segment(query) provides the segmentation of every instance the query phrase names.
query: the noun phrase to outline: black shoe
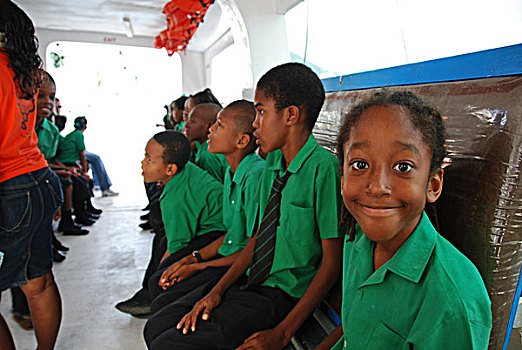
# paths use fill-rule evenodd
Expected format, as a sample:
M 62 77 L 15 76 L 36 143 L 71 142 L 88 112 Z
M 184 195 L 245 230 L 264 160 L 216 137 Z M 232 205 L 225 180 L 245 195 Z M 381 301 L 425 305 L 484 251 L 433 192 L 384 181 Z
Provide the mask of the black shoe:
M 69 251 L 69 247 L 68 247 L 64 245 L 59 241 L 53 231 L 52 238 L 52 243 L 53 247 L 62 252 L 64 252 Z
M 63 229 L 63 235 L 86 235 L 90 232 L 86 229 L 84 229 L 80 226 L 74 224 L 73 226 L 67 227 Z M 66 246 L 67 250 L 69 249 Z M 62 250 L 60 249 L 59 249 L 57 250 Z
M 95 222 L 95 220 L 94 220 L 89 217 L 84 213 L 76 213 L 75 216 L 76 216 L 74 221 L 78 224 L 86 226 L 90 226 L 94 224 Z
M 90 199 L 86 201 L 85 208 L 88 212 L 90 212 L 94 214 L 101 215 L 103 211 L 103 210 L 95 208 L 92 204 L 90 200 Z
M 95 214 L 87 212 L 86 212 L 88 217 L 91 219 L 96 221 L 97 220 L 100 218 L 100 215 Z
M 55 248 L 53 246 L 53 261 L 56 262 L 63 262 L 65 259 L 66 258 L 64 254 L 59 251 Z
M 142 319 L 146 319 L 150 318 L 151 314 L 152 314 L 150 311 L 149 313 L 141 314 L 131 314 L 131 316 Z
M 150 213 L 146 213 L 148 214 L 141 215 L 140 218 L 142 221 L 148 221 L 149 219 L 149 217 Z
M 66 246 L 61 243 L 62 242 L 56 241 L 58 242 L 53 242 L 53 247 L 57 249 L 58 251 L 62 252 L 66 252 L 70 250 L 69 247 Z
M 146 222 L 139 224 L 140 225 L 138 226 L 144 230 L 151 230 L 152 228 L 152 226 L 149 221 L 146 221 Z
M 117 303 L 115 306 L 119 311 L 130 314 L 136 317 L 142 317 L 151 313 L 151 299 L 148 291 L 144 289 L 140 289 L 134 296 L 127 300 Z
M 149 211 L 150 209 L 150 202 L 141 210 L 144 211 Z

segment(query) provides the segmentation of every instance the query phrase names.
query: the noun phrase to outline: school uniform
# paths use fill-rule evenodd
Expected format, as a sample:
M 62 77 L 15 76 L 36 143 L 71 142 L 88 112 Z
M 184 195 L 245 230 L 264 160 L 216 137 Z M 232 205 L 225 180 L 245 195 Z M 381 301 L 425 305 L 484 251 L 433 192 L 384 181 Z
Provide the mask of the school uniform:
M 38 139 L 38 147 L 44 156 L 46 160 L 53 158 L 56 154 L 58 146 L 60 133 L 58 128 L 51 122 L 45 117 L 40 126 L 36 130 L 37 135 Z
M 264 160 L 254 153 L 245 156 L 234 173 L 228 166 L 225 176 L 225 183 L 223 187 L 223 222 L 227 231 L 222 245 L 218 250 L 218 255 L 213 259 L 217 259 L 231 255 L 242 250 L 246 245 L 254 229 L 257 211 L 257 205 L 254 197 L 258 186 L 260 176 L 264 168 Z M 155 273 L 149 281 L 149 290 L 153 298 L 152 311 L 154 312 L 192 291 L 196 287 L 201 286 L 204 282 L 209 286 L 214 286 L 228 269 L 228 267 L 213 268 L 209 267 L 185 280 L 175 284 L 164 291 L 157 285 L 165 268 Z
M 154 315 L 158 323 L 164 322 L 163 332 L 145 326 L 145 340 L 150 349 L 166 349 L 170 348 L 191 349 L 223 349 L 236 348 L 249 336 L 258 331 L 275 327 L 295 305 L 297 299 L 302 297 L 318 270 L 322 260 L 322 250 L 321 239 L 339 238 L 344 232 L 337 227 L 341 205 L 339 168 L 337 160 L 332 154 L 318 145 L 312 134 L 290 164 L 287 171 L 291 173 L 281 194 L 280 217 L 277 229 L 273 262 L 268 278 L 259 285 L 245 286 L 246 277 L 242 278 L 226 291 L 219 306 L 212 311 L 209 321 L 199 322 L 196 332 L 184 335 L 174 327 L 180 320 L 207 291 L 203 288 L 197 289 L 192 293 L 167 306 Z M 259 217 L 263 216 L 275 178 L 286 172 L 282 152 L 277 150 L 268 154 L 257 194 L 260 212 Z
M 60 151 L 58 156 L 58 160 L 65 164 L 69 164 L 74 163 L 80 159 L 80 152 L 85 150 L 84 137 L 83 132 L 79 130 L 74 130 L 66 136 L 61 140 L 58 147 Z
M 173 130 L 175 131 L 182 132 L 183 129 L 185 125 L 184 122 L 181 122 L 175 125 Z
M 206 172 L 189 162 L 183 169 L 167 182 L 160 197 L 160 206 L 166 234 L 168 252 L 172 254 L 187 246 L 193 238 L 215 231 L 226 231 L 223 223 L 222 206 L 223 186 Z
M 206 141 L 201 144 L 199 142 L 195 141 L 197 152 L 196 150 L 194 163 L 200 167 L 205 170 L 215 178 L 222 183 L 224 182 L 225 173 L 228 167 L 228 163 L 225 157 L 221 154 L 216 154 L 208 152 L 208 144 Z
M 332 349 L 487 349 L 492 324 L 491 305 L 485 286 L 477 269 L 469 260 L 445 239 L 436 232 L 425 213 L 413 234 L 406 240 L 393 257 L 375 272 L 373 268 L 373 254 L 375 243 L 367 238 L 358 226 L 354 241 L 345 243 L 344 250 L 342 321 L 344 335 Z

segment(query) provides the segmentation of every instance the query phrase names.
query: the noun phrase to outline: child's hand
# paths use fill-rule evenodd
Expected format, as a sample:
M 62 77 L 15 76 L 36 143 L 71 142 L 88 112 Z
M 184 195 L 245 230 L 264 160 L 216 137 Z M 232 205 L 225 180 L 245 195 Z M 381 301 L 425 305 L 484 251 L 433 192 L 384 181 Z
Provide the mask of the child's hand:
M 188 255 L 177 262 L 164 271 L 159 281 L 158 285 L 164 289 L 166 289 L 172 285 L 177 282 L 175 273 L 176 274 L 179 269 L 183 266 L 192 264 L 197 263 L 197 259 L 192 255 Z
M 255 333 L 244 341 L 244 343 L 238 348 L 235 350 L 245 350 L 250 349 L 261 350 L 265 349 L 268 350 L 276 350 L 283 349 L 289 341 L 289 339 L 286 339 L 284 332 L 277 327 L 272 329 L 262 331 Z
M 182 266 L 175 272 L 170 276 L 172 283 L 173 284 L 181 281 L 190 277 L 196 273 L 197 272 L 203 269 L 202 265 L 201 264 L 195 263 L 197 264 L 191 264 Z
M 202 319 L 204 320 L 208 320 L 210 316 L 211 311 L 221 303 L 221 296 L 217 293 L 211 291 L 208 295 L 196 303 L 192 310 L 187 314 L 183 317 L 176 327 L 178 329 L 182 329 L 182 334 L 187 334 L 190 327 L 192 332 L 195 332 L 197 320 L 200 313 L 203 312 Z

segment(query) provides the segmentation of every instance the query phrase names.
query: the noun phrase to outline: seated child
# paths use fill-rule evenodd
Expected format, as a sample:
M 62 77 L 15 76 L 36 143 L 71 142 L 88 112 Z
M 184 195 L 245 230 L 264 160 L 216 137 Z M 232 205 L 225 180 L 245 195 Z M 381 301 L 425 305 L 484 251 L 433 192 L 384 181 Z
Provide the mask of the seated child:
M 169 113 L 171 121 L 174 126 L 174 130 L 181 132 L 185 125 L 183 120 L 183 116 L 185 107 L 185 103 L 187 99 L 187 97 L 183 95 L 177 99 L 171 102 L 169 107 L 170 111 Z
M 186 135 L 190 142 L 195 144 L 196 149 L 195 160 L 194 162 L 200 167 L 208 172 L 218 180 L 223 183 L 228 164 L 226 158 L 221 154 L 213 154 L 208 151 L 208 145 L 207 141 L 210 127 L 215 123 L 218 112 L 222 109 L 217 104 L 207 103 L 196 105 L 191 111 L 186 126 Z
M 42 84 L 38 92 L 37 114 L 35 128 L 38 138 L 38 146 L 53 171 L 60 177 L 64 198 L 64 202 L 62 206 L 59 228 L 65 235 L 83 235 L 89 232 L 74 223 L 71 213 L 73 199 L 73 189 L 71 177 L 73 174 L 68 170 L 62 167 L 53 164 L 51 160 L 56 156 L 59 142 L 60 134 L 59 128 L 48 119 L 54 108 L 54 104 L 56 89 L 56 85 L 54 80 L 48 72 L 42 70 Z M 55 236 L 53 231 L 53 253 L 55 261 L 59 260 L 63 261 L 66 258 L 57 254 L 56 250 L 68 251 L 68 247 L 64 246 Z
M 253 124 L 258 143 L 268 155 L 258 188 L 257 197 L 260 223 L 256 233 L 218 284 L 205 296 L 206 291 L 198 289 L 160 310 L 154 318 L 167 311 L 171 317 L 163 322 L 163 328 L 145 326 L 145 339 L 149 349 L 244 349 L 255 346 L 271 349 L 282 349 L 335 282 L 340 274 L 342 255 L 342 230 L 337 226 L 342 203 L 339 192 L 340 180 L 338 162 L 332 154 L 317 144 L 312 131 L 325 98 L 323 86 L 316 74 L 302 64 L 290 63 L 273 68 L 258 81 L 255 94 L 256 118 Z
M 175 131 L 164 131 L 154 135 L 148 142 L 145 151 L 145 157 L 142 161 L 143 178 L 145 182 L 155 182 L 160 181 L 165 184 L 160 199 L 161 210 L 167 244 L 158 270 L 169 266 L 196 250 L 201 249 L 222 235 L 225 230 L 222 213 L 223 199 L 223 186 L 205 171 L 188 161 L 190 156 L 190 143 L 184 135 Z M 140 314 L 147 314 L 150 309 L 150 303 L 148 309 L 142 308 Z M 123 312 L 128 312 L 117 304 L 116 308 Z
M 342 195 L 347 209 L 357 224 L 353 226 L 344 248 L 342 327 L 344 334 L 333 349 L 487 349 L 492 324 L 490 302 L 485 286 L 475 266 L 435 230 L 424 211 L 425 205 L 436 201 L 441 194 L 443 179 L 442 161 L 445 155 L 445 131 L 440 113 L 427 105 L 410 91 L 383 91 L 355 106 L 346 116 L 340 128 L 337 142 L 338 155 L 343 171 Z M 319 349 L 331 349 L 327 345 Z
M 255 152 L 257 145 L 252 134 L 254 130 L 252 123 L 255 119 L 256 111 L 253 103 L 245 100 L 240 100 L 232 103 L 218 113 L 217 120 L 210 129 L 209 141 L 209 152 L 223 154 L 226 158 L 229 165 L 225 177 L 223 196 L 223 220 L 228 232 L 204 248 L 188 255 L 173 265 L 157 272 L 149 281 L 149 291 L 154 299 L 152 305 L 152 313 L 157 310 L 200 286 L 204 284 L 210 289 L 222 276 L 237 257 L 246 244 L 254 228 L 257 210 L 254 198 L 260 176 L 264 168 L 264 162 Z M 154 322 L 151 318 L 150 323 Z

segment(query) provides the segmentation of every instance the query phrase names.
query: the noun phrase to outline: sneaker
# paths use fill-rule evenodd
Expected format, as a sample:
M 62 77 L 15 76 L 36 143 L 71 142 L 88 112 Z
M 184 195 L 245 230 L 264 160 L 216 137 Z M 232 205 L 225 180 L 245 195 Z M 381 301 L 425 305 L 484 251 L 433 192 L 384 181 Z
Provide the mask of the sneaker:
M 119 195 L 119 193 L 111 190 L 112 189 L 109 189 L 102 191 L 102 197 L 117 196 Z
M 145 316 L 151 313 L 151 299 L 148 291 L 143 288 L 136 292 L 134 296 L 127 300 L 120 302 L 115 305 L 115 308 L 122 312 L 130 314 L 136 317 Z

